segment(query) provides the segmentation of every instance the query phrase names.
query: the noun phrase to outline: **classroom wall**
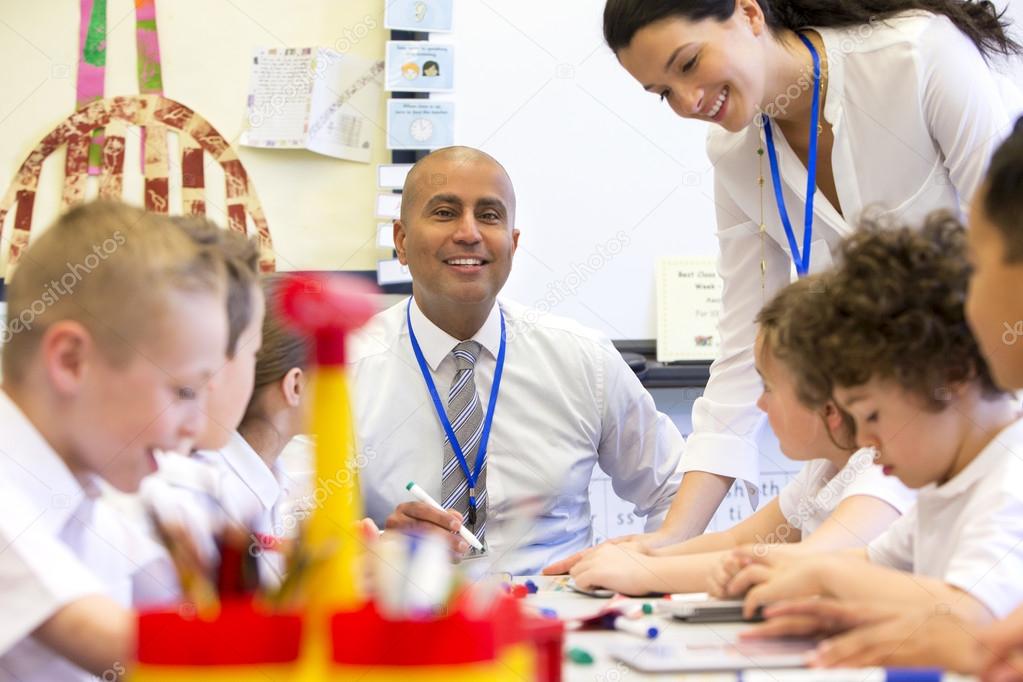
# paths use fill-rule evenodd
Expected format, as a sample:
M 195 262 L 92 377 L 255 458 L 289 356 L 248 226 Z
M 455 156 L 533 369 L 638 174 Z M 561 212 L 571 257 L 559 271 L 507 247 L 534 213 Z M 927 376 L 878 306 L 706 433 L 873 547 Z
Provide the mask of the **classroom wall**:
M 250 58 L 254 47 L 329 47 L 382 61 L 389 32 L 383 29 L 381 0 L 295 0 L 285 3 L 268 0 L 158 0 L 156 4 L 165 94 L 193 108 L 231 141 L 236 141 L 245 123 Z M 385 102 L 382 98 L 376 111 L 364 112 L 377 132 L 371 165 L 342 161 L 304 151 L 237 148 L 267 216 L 280 269 L 374 269 L 378 259 L 386 254 L 375 247 L 376 164 L 391 160 L 384 143 Z M 75 81 L 78 47 L 79 5 L 78 0 L 46 0 L 42 2 L 0 1 L 0 63 L 4 64 L 0 102 L 0 186 L 6 188 L 24 157 L 45 134 L 75 109 Z M 135 72 L 135 20 L 132 0 L 108 0 L 108 40 L 107 95 L 138 94 Z M 59 152 L 45 167 L 35 213 L 35 229 L 40 231 L 57 215 L 64 154 Z M 223 220 L 223 182 L 218 166 L 207 164 L 210 216 Z M 141 204 L 141 175 L 126 170 L 126 198 Z M 138 149 L 137 140 L 128 139 L 128 153 Z M 0 263 L 7 263 L 5 248 Z
M 459 0 L 456 6 L 457 82 L 457 140 L 485 148 L 507 164 L 518 188 L 522 241 L 507 293 L 530 305 L 545 305 L 619 338 L 654 337 L 653 264 L 657 255 L 715 254 L 710 168 L 703 154 L 704 125 L 677 119 L 654 98 L 640 91 L 601 42 L 599 21 L 603 0 L 501 0 L 490 2 Z M 345 48 L 360 56 L 382 58 L 388 32 L 382 28 L 382 1 L 159 0 L 157 7 L 166 94 L 194 108 L 233 141 L 244 128 L 249 58 L 254 47 L 316 46 Z M 281 269 L 369 269 L 384 255 L 374 245 L 375 167 L 325 158 L 309 152 L 238 148 L 269 220 Z M 74 109 L 79 4 L 73 0 L 0 1 L 0 6 L 0 63 L 4 64 L 0 102 L 0 186 L 6 187 L 21 161 L 39 139 Z M 136 93 L 133 0 L 109 0 L 108 95 Z M 591 490 L 598 533 L 608 537 L 642 528 L 599 471 Z M 46 166 L 36 210 L 37 234 L 57 213 L 63 155 L 56 154 Z M 688 434 L 693 393 L 663 389 L 653 392 L 658 405 Z M 715 518 L 711 528 L 724 528 L 750 512 L 744 493 L 736 487 Z M 769 499 L 791 475 L 788 461 L 766 458 L 761 499 Z M 390 160 L 383 143 L 384 102 L 376 112 L 365 112 L 379 132 L 373 163 Z M 999 0 L 1018 25 L 1023 38 L 1023 0 Z M 140 202 L 141 180 L 127 177 L 128 198 Z M 1011 63 L 1004 67 L 1023 88 L 1023 67 Z M 210 189 L 211 216 L 218 217 L 222 200 Z M 209 168 L 208 187 L 220 186 L 216 168 Z M 8 254 L 1 249 L 0 272 Z
M 459 143 L 480 146 L 507 164 L 519 194 L 520 249 L 506 293 L 528 305 L 569 315 L 616 338 L 653 338 L 655 329 L 654 264 L 659 255 L 715 255 L 712 173 L 704 153 L 705 124 L 680 120 L 655 98 L 639 89 L 602 42 L 600 20 L 604 0 L 499 0 L 492 2 L 457 1 L 454 34 L 435 38 L 456 43 L 456 138 Z M 383 0 L 296 0 L 285 4 L 268 0 L 158 0 L 157 12 L 166 94 L 194 108 L 232 141 L 243 130 L 251 51 L 256 47 L 315 46 L 340 48 L 360 56 L 382 59 L 388 32 L 382 28 Z M 371 269 L 385 253 L 374 245 L 375 168 L 305 152 L 238 148 L 268 217 L 281 269 Z M 74 109 L 79 3 L 74 0 L 49 0 L 35 3 L 1 0 L 0 5 L 0 57 L 5 65 L 0 112 L 0 186 L 6 187 L 25 155 L 45 133 Z M 108 95 L 136 93 L 133 0 L 109 0 Z M 36 209 L 37 231 L 57 214 L 62 153 L 48 163 Z M 373 163 L 390 160 L 384 144 L 384 101 L 374 112 L 364 112 L 378 132 Z M 209 168 L 211 216 L 218 217 L 223 204 L 218 169 Z M 999 0 L 1011 17 L 1023 25 L 1023 1 Z M 128 199 L 141 199 L 141 177 L 127 177 Z M 1009 71 L 1023 86 L 1023 68 L 1013 64 Z M 0 248 L 0 274 L 7 252 Z
M 505 292 L 527 305 L 572 317 L 617 339 L 655 338 L 656 322 L 654 263 L 659 256 L 716 256 L 713 173 L 704 151 L 707 124 L 678 118 L 656 97 L 643 91 L 618 63 L 602 39 L 601 17 L 605 0 L 517 0 L 513 2 L 459 2 L 454 34 L 433 39 L 456 44 L 456 140 L 483 148 L 507 166 L 516 185 L 521 236 L 515 268 Z M 1021 26 L 1017 32 L 1023 38 L 1023 1 L 997 0 Z M 1015 80 L 1023 86 L 1023 65 L 1010 66 Z

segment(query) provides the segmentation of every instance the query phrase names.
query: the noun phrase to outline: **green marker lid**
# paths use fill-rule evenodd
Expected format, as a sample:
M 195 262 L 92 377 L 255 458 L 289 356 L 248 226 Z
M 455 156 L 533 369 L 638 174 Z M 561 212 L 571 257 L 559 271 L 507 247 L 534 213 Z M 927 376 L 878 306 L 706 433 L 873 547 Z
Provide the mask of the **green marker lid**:
M 406 490 L 411 491 L 412 487 L 416 484 L 415 483 L 414 481 L 410 481 L 406 486 Z
M 567 657 L 574 663 L 584 665 L 594 664 L 594 660 L 593 656 L 585 650 L 577 647 L 573 647 L 567 651 Z
M 652 604 L 648 603 L 644 603 L 642 606 L 642 613 L 646 615 L 650 615 L 654 612 L 654 608 Z

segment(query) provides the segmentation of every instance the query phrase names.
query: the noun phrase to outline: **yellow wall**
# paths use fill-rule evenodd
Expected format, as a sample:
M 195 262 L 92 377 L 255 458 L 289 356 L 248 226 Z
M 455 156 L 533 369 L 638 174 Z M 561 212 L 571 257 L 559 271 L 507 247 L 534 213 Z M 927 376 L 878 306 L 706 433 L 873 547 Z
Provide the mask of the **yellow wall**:
M 382 59 L 388 32 L 383 28 L 381 0 L 156 0 L 165 94 L 193 108 L 231 141 L 237 140 L 245 122 L 250 59 L 254 47 L 338 47 L 365 58 Z M 375 247 L 376 164 L 390 161 L 385 144 L 385 103 L 383 93 L 376 111 L 366 112 L 375 130 L 372 164 L 347 162 L 303 151 L 267 150 L 237 147 L 267 216 L 277 253 L 278 269 L 371 269 L 385 253 Z M 46 0 L 31 2 L 0 1 L 0 62 L 2 69 L 0 108 L 0 186 L 5 190 L 26 154 L 47 132 L 74 110 L 79 18 L 78 0 Z M 134 10 L 132 0 L 108 0 L 107 95 L 137 94 L 135 71 Z M 63 153 L 55 154 L 44 168 L 36 209 L 33 235 L 43 230 L 58 212 Z M 222 176 L 215 166 L 206 170 L 210 216 L 221 222 Z M 141 204 L 141 176 L 136 168 L 126 169 L 126 199 Z M 12 221 L 9 215 L 3 237 L 7 239 Z M 7 253 L 4 247 L 0 263 L 6 263 Z M 172 213 L 181 209 L 172 203 Z

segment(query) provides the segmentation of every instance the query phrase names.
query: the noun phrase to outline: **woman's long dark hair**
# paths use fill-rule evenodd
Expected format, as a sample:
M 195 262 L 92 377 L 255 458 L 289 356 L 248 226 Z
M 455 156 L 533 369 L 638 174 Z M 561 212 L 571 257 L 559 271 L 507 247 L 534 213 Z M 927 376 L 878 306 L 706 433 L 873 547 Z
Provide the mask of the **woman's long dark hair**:
M 808 27 L 844 27 L 870 23 L 907 10 L 923 10 L 947 16 L 977 47 L 986 58 L 995 54 L 1016 55 L 1023 49 L 1008 33 L 1009 22 L 990 0 L 757 0 L 764 13 L 768 27 L 775 32 L 785 29 L 797 30 Z M 710 18 L 724 21 L 734 14 L 737 0 L 607 0 L 604 12 L 604 38 L 615 53 L 629 45 L 637 32 L 651 23 L 670 17 L 680 17 L 694 22 Z

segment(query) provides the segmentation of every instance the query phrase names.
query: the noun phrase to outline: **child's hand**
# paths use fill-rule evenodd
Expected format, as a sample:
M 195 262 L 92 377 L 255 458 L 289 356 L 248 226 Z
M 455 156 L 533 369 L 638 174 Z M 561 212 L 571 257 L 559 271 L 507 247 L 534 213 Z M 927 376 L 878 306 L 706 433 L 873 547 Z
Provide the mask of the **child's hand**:
M 986 655 L 981 667 L 982 674 L 981 679 L 985 682 L 1000 682 L 1023 681 L 1023 607 L 1017 609 L 1003 620 L 998 622 L 980 634 L 980 639 L 986 650 Z
M 583 589 L 603 588 L 630 595 L 643 595 L 656 590 L 653 586 L 661 584 L 649 564 L 649 556 L 627 549 L 622 545 L 609 544 L 605 543 L 593 549 L 582 557 L 571 569 L 571 574 L 575 582 Z
M 568 573 L 584 558 L 596 550 L 604 545 L 598 545 L 598 546 L 585 549 L 557 561 L 547 566 L 542 569 L 542 575 L 560 575 Z
M 856 602 L 843 602 L 830 598 L 814 597 L 776 603 L 765 607 L 763 613 L 767 621 L 739 634 L 742 638 L 751 639 L 790 637 L 830 636 L 846 632 L 856 627 L 882 622 L 902 615 L 903 608 Z
M 937 614 L 932 610 L 918 610 L 897 616 L 892 613 L 874 623 L 857 627 L 844 634 L 830 638 L 819 645 L 810 662 L 813 667 L 838 667 L 847 668 L 873 666 L 904 667 L 931 666 L 966 674 L 978 672 L 983 659 L 983 651 L 979 638 L 970 627 L 954 616 Z
M 740 568 L 722 589 L 722 596 L 734 598 L 745 594 L 744 614 L 745 618 L 752 618 L 759 607 L 783 600 L 820 595 L 823 590 L 821 578 L 832 558 L 825 556 L 810 557 L 795 563 L 792 558 L 766 552 L 744 549 L 734 550 L 732 560 Z
M 549 565 L 542 570 L 543 575 L 556 575 L 569 573 L 578 562 L 591 553 L 608 545 L 616 545 L 636 553 L 652 555 L 655 550 L 671 542 L 670 538 L 655 532 L 651 533 L 626 535 L 611 539 L 601 545 L 583 550 Z
M 723 555 L 719 562 L 710 572 L 708 576 L 708 594 L 719 599 L 731 598 L 742 595 L 729 592 L 729 585 L 735 576 L 752 562 L 753 557 L 761 557 L 766 556 L 768 545 L 751 545 L 745 545 Z

